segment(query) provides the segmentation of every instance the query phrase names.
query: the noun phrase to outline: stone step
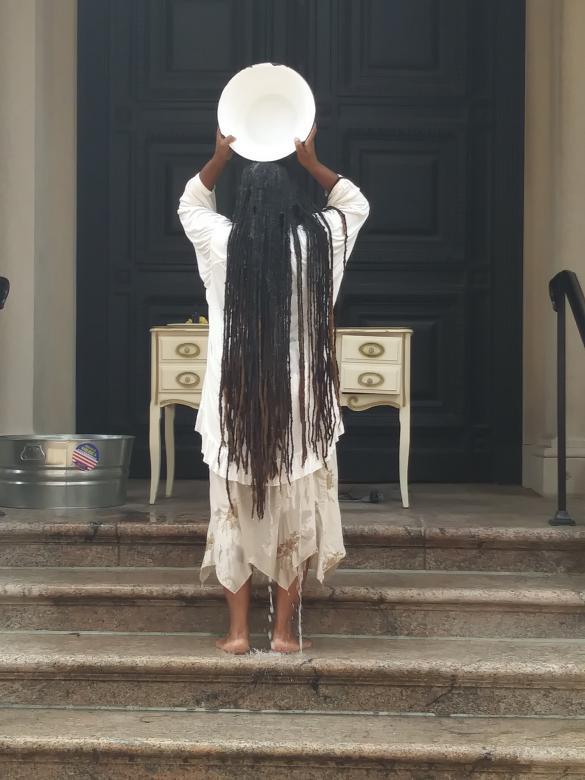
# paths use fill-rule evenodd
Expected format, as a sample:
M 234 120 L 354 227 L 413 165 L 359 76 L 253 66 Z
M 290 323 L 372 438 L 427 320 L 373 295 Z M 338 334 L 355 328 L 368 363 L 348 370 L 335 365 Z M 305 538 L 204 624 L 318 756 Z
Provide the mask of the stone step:
M 581 575 L 457 572 L 338 570 L 322 586 L 309 578 L 303 598 L 303 626 L 306 633 L 355 635 L 460 636 L 524 638 L 585 638 L 585 577 Z M 222 588 L 216 584 L 200 586 L 196 569 L 166 568 L 83 568 L 0 568 L 0 629 L 92 630 L 176 632 L 187 631 L 222 632 L 225 628 L 226 617 Z M 255 633 L 266 632 L 268 626 L 267 585 L 256 582 L 251 627 Z
M 503 571 L 527 571 L 585 573 L 585 527 L 550 528 L 541 517 L 527 518 L 505 514 L 494 516 L 428 515 L 366 508 L 362 510 L 344 508 L 342 513 L 347 556 L 341 564 L 342 568 Z M 193 513 L 166 518 L 160 511 L 152 513 L 120 510 L 117 514 L 103 515 L 98 512 L 60 511 L 34 513 L 8 509 L 8 514 L 0 526 L 0 566 L 136 566 L 185 567 L 199 564 L 203 556 L 208 520 L 194 518 Z
M 232 656 L 216 649 L 212 635 L 13 632 L 0 634 L 0 688 L 3 704 L 24 705 L 105 706 L 264 710 L 374 711 L 436 714 L 582 716 L 585 693 L 585 644 L 579 640 L 517 640 L 406 638 L 313 637 L 314 646 L 300 654 L 285 656 L 265 651 L 254 651 L 244 656 Z M 254 648 L 267 648 L 266 637 L 253 637 Z
M 0 712 L 0 775 L 11 780 L 79 780 L 98 777 L 102 780 L 144 780 L 147 776 L 161 780 L 192 780 L 237 777 L 243 780 L 273 780 L 284 773 L 294 780 L 335 780 L 340 777 L 360 780 L 384 778 L 449 780 L 473 776 L 474 780 L 547 780 L 585 777 L 585 720 L 552 718 L 492 718 L 293 713 L 205 712 L 82 709 L 2 708 Z

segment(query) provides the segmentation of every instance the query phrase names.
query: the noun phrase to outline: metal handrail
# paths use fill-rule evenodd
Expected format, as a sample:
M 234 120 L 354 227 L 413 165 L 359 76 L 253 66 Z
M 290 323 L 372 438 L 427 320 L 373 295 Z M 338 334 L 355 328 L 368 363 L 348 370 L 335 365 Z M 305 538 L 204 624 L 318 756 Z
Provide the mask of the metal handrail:
M 8 296 L 9 291 L 10 287 L 9 281 L 6 277 L 0 276 L 0 309 L 4 308 L 5 302 Z
M 552 302 L 553 308 L 557 314 L 557 429 L 558 451 L 557 492 L 557 510 L 554 517 L 549 520 L 550 525 L 575 525 L 575 521 L 567 511 L 566 482 L 566 312 L 565 300 L 568 300 L 582 340 L 585 347 L 585 296 L 575 272 L 564 270 L 555 275 L 549 282 L 549 294 Z
M 9 281 L 6 277 L 0 276 L 0 309 L 3 309 L 10 289 Z M 0 510 L 0 517 L 4 517 L 6 513 Z

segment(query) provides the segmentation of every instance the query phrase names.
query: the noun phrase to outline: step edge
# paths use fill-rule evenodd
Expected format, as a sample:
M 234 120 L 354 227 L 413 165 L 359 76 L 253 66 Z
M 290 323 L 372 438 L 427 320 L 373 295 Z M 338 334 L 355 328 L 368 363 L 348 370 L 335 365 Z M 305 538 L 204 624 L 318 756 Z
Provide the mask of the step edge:
M 479 526 L 450 528 L 438 525 L 421 528 L 414 526 L 385 526 L 377 524 L 370 527 L 349 524 L 343 526 L 344 540 L 350 546 L 369 546 L 376 543 L 387 542 L 389 546 L 398 543 L 401 548 L 463 548 L 528 550 L 536 549 L 572 552 L 576 546 L 585 546 L 585 528 L 570 529 L 529 528 L 514 526 L 501 528 Z M 155 525 L 148 523 L 125 524 L 107 523 L 59 523 L 40 525 L 33 524 L 3 523 L 0 529 L 0 544 L 21 542 L 55 544 L 76 542 L 86 544 L 114 543 L 118 545 L 132 544 L 136 542 L 182 544 L 205 543 L 208 521 L 199 521 L 191 524 L 165 524 Z
M 568 586 L 545 589 L 518 588 L 512 591 L 483 588 L 480 593 L 474 589 L 454 588 L 420 587 L 388 588 L 346 585 L 325 586 L 323 592 L 307 591 L 303 597 L 303 604 L 334 603 L 345 603 L 384 606 L 394 604 L 491 607 L 516 609 L 525 607 L 544 608 L 560 612 L 564 609 L 584 608 L 585 596 Z M 4 585 L 0 590 L 0 604 L 27 603 L 51 603 L 55 606 L 78 603 L 84 600 L 94 603 L 100 600 L 112 602 L 137 601 L 156 601 L 163 602 L 176 601 L 197 603 L 206 600 L 215 602 L 224 598 L 221 586 L 197 587 L 162 585 L 158 586 L 112 585 L 97 586 L 93 584 L 85 585 L 77 583 L 73 585 L 38 586 L 27 584 Z M 258 590 L 264 586 L 259 586 L 253 594 L 253 600 L 257 601 L 260 595 Z
M 68 679 L 85 680 L 112 679 L 150 682 L 155 674 L 157 681 L 207 681 L 248 680 L 253 675 L 255 684 L 300 681 L 326 680 L 350 684 L 360 683 L 403 684 L 419 686 L 442 684 L 457 687 L 544 688 L 585 690 L 585 670 L 566 668 L 531 670 L 517 669 L 504 672 L 499 669 L 464 669 L 432 664 L 415 666 L 333 665 L 307 664 L 303 667 L 290 667 L 281 671 L 260 666 L 237 668 L 229 665 L 183 662 L 180 658 L 174 666 L 150 661 L 141 658 L 139 662 L 92 662 L 88 660 L 41 662 L 31 659 L 27 662 L 0 663 L 0 680 L 29 679 L 41 680 Z
M 100 738 L 45 738 L 38 736 L 6 737 L 0 733 L 0 751 L 4 759 L 11 755 L 35 754 L 58 756 L 99 755 L 145 757 L 151 758 L 156 756 L 199 759 L 209 757 L 235 758 L 246 757 L 298 759 L 305 762 L 312 759 L 394 761 L 424 761 L 430 763 L 447 762 L 455 764 L 482 762 L 491 767 L 529 764 L 533 766 L 551 767 L 572 765 L 585 768 L 585 749 L 560 747 L 520 746 L 514 749 L 505 749 L 489 742 L 483 746 L 451 745 L 401 743 L 395 741 L 390 745 L 386 743 L 368 744 L 358 741 L 337 742 L 325 745 L 305 741 L 299 743 L 235 740 L 217 740 L 197 743 L 173 742 L 169 739 L 137 738 L 133 744 L 130 739 Z

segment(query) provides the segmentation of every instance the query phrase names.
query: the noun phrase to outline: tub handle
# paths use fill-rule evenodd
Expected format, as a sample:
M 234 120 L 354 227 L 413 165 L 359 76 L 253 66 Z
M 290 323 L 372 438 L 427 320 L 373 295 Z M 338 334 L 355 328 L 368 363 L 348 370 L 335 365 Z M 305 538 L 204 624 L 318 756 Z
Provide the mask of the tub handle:
M 45 452 L 40 444 L 26 444 L 23 448 L 20 455 L 20 461 L 28 461 L 45 462 Z

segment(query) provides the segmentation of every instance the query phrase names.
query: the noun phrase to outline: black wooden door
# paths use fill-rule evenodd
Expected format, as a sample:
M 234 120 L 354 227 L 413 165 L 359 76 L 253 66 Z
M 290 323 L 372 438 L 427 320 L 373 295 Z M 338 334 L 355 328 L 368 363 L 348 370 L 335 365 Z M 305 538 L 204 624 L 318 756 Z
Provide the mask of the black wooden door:
M 371 217 L 347 269 L 336 319 L 343 326 L 400 325 L 413 327 L 413 430 L 411 474 L 415 481 L 520 481 L 521 412 L 521 275 L 524 0 L 112 0 L 79 0 L 78 429 L 83 432 L 135 433 L 134 476 L 148 475 L 149 327 L 205 312 L 204 290 L 195 272 L 194 256 L 176 218 L 177 201 L 185 182 L 210 155 L 216 123 L 216 104 L 222 87 L 235 71 L 253 62 L 272 61 L 287 63 L 305 75 L 316 92 L 319 124 L 318 147 L 323 161 L 357 181 L 371 201 Z M 347 433 L 339 450 L 342 479 L 392 481 L 397 477 L 397 414 L 389 408 L 361 413 L 346 412 Z M 178 476 L 205 477 L 191 410 L 177 413 Z M 229 213 L 239 168 L 237 161 L 220 185 L 219 204 Z

